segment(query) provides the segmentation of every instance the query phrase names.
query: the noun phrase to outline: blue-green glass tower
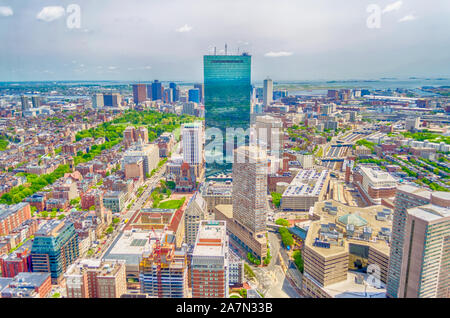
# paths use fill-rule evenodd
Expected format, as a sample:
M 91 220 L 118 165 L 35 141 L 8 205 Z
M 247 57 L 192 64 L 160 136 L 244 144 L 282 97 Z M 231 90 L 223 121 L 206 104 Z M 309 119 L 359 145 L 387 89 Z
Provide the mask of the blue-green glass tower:
M 246 131 L 250 125 L 251 83 L 251 56 L 246 53 L 239 55 L 206 55 L 204 57 L 205 121 L 206 128 L 218 128 L 222 131 L 223 137 L 225 139 L 226 128 L 242 128 Z M 218 173 L 231 172 L 231 163 L 222 162 L 209 163 L 207 158 L 206 169 L 206 177 L 210 177 Z M 207 150 L 209 141 L 207 139 L 205 150 L 205 155 L 208 156 Z M 226 155 L 225 141 L 224 139 L 223 159 Z
M 47 272 L 51 274 L 52 283 L 58 283 L 62 278 L 62 276 L 67 269 L 79 256 L 78 235 L 75 230 L 73 223 L 62 220 L 52 220 L 47 223 L 36 232 L 31 251 L 32 268 L 33 272 Z

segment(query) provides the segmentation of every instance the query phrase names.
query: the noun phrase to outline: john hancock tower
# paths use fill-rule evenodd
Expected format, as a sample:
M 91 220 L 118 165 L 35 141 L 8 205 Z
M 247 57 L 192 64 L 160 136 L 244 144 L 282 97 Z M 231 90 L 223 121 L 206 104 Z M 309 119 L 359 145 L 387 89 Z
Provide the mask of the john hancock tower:
M 226 143 L 230 143 L 236 149 L 236 140 L 226 140 L 226 128 L 232 128 L 236 129 L 241 128 L 245 131 L 249 128 L 250 124 L 251 86 L 251 57 L 247 52 L 240 55 L 204 55 L 204 77 L 205 99 L 205 123 L 206 129 L 211 128 L 217 128 L 222 131 L 223 141 L 223 145 L 222 154 L 219 154 L 220 150 L 212 151 L 208 151 L 208 144 L 214 139 L 212 138 L 206 141 L 205 153 L 206 161 L 206 177 L 211 177 L 220 173 L 230 173 L 232 166 L 232 153 L 226 153 Z M 210 159 L 222 155 L 224 161 Z

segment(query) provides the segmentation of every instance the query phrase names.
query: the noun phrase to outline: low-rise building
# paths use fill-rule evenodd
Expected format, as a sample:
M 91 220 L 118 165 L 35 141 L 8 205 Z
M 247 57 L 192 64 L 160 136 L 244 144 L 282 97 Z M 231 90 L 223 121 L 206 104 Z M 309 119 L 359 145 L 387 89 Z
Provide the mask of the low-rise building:
M 285 211 L 307 211 L 318 201 L 322 201 L 326 195 L 329 184 L 329 170 L 323 170 L 321 171 L 313 169 L 303 169 L 299 171 L 290 184 L 282 194 L 281 205 L 281 209 Z
M 70 298 L 120 298 L 127 290 L 125 261 L 106 261 L 94 259 L 82 259 L 71 265 L 65 274 L 67 295 Z

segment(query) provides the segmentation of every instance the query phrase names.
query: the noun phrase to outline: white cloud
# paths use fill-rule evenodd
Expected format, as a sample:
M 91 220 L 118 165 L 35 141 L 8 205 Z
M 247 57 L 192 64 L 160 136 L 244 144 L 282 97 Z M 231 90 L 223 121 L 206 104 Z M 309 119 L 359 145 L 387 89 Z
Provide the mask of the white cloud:
M 176 32 L 188 32 L 192 30 L 193 28 L 194 27 L 187 25 L 189 24 L 185 24 L 185 25 L 181 27 L 176 29 Z
M 37 14 L 36 18 L 41 21 L 50 22 L 56 20 L 64 16 L 65 14 L 65 10 L 63 7 L 59 6 L 47 6 L 49 7 L 45 7 Z
M 412 14 L 408 14 L 410 15 L 407 15 L 398 20 L 398 22 L 404 22 L 409 21 L 416 20 L 416 17 Z
M 13 11 L 11 7 L 5 6 L 0 6 L 0 16 L 7 17 L 7 16 L 11 16 L 13 15 Z
M 272 51 L 267 53 L 263 56 L 270 57 L 284 57 L 293 55 L 293 53 L 291 52 L 280 51 L 278 52 L 272 52 Z
M 151 69 L 153 67 L 149 66 L 145 66 L 144 69 L 147 70 Z
M 108 69 L 111 70 L 115 70 L 118 68 L 115 66 L 109 66 Z
M 393 11 L 398 10 L 402 7 L 403 1 L 396 1 L 396 2 L 389 4 L 383 9 L 382 13 L 385 13 Z

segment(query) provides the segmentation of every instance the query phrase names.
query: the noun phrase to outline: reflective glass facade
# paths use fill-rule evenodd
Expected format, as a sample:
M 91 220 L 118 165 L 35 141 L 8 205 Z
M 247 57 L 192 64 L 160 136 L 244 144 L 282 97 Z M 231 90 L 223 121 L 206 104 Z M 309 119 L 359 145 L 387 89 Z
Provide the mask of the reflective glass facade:
M 206 128 L 219 128 L 223 133 L 224 140 L 226 128 L 239 128 L 248 129 L 250 124 L 251 84 L 251 56 L 247 54 L 241 55 L 208 55 L 204 57 L 205 122 Z M 227 164 L 211 164 L 207 162 L 206 167 L 206 175 L 207 177 L 220 172 L 231 172 L 231 162 Z M 225 148 L 222 156 L 225 158 Z M 208 152 L 204 154 L 208 157 Z

